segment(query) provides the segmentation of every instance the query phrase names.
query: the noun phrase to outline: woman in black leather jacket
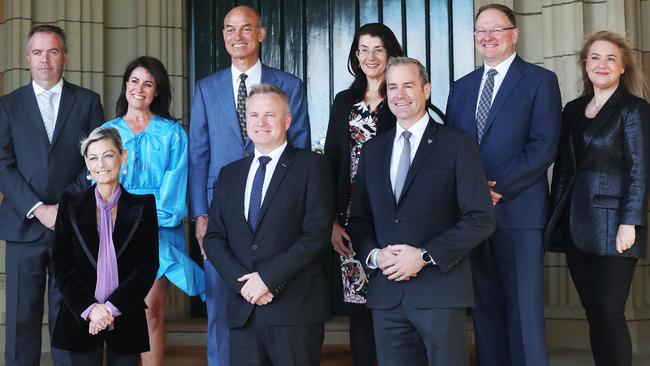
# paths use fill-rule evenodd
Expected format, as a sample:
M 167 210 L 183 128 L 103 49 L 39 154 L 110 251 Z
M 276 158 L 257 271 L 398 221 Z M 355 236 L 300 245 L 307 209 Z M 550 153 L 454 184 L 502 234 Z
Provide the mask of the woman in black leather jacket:
M 589 321 L 592 352 L 596 365 L 631 365 L 632 349 L 624 311 L 633 276 L 634 269 L 639 257 L 645 257 L 647 249 L 646 213 L 648 196 L 648 175 L 650 171 L 649 128 L 650 109 L 648 104 L 643 98 L 643 78 L 635 63 L 632 49 L 626 40 L 616 33 L 601 31 L 588 38 L 580 53 L 583 83 L 583 96 L 568 103 L 563 112 L 563 127 L 558 156 L 554 168 L 551 198 L 554 209 L 544 238 L 548 250 L 565 252 L 568 266 Z

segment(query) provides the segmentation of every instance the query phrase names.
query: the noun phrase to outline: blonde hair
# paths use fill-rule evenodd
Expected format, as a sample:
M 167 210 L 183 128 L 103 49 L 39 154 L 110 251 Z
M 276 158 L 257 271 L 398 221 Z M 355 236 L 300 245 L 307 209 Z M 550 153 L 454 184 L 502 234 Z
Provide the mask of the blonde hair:
M 589 51 L 594 42 L 599 41 L 605 41 L 614 44 L 620 51 L 625 72 L 621 76 L 621 81 L 629 93 L 637 96 L 643 98 L 645 95 L 646 88 L 642 73 L 636 63 L 633 50 L 628 41 L 625 37 L 610 31 L 600 31 L 586 38 L 584 43 L 580 51 L 578 62 L 582 70 L 582 96 L 593 94 L 593 84 L 589 78 L 586 69 L 586 64 Z

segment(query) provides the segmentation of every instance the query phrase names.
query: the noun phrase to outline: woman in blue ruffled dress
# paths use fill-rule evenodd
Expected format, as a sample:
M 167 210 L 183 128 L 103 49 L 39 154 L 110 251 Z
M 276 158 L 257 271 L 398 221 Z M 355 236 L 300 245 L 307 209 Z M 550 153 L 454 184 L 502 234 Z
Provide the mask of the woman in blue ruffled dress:
M 171 91 L 168 73 L 160 61 L 151 57 L 143 56 L 134 60 L 128 65 L 124 74 L 121 92 L 116 105 L 116 119 L 109 121 L 103 125 L 117 128 L 128 152 L 128 161 L 123 167 L 120 182 L 127 191 L 136 194 L 155 194 L 159 228 L 159 267 L 155 282 L 145 300 L 147 307 L 146 311 L 151 351 L 141 354 L 142 365 L 162 365 L 165 351 L 164 306 L 170 282 L 190 296 L 198 295 L 205 299 L 205 284 L 202 269 L 186 255 L 182 220 L 187 215 L 186 194 L 188 167 L 188 140 L 184 128 L 170 115 Z

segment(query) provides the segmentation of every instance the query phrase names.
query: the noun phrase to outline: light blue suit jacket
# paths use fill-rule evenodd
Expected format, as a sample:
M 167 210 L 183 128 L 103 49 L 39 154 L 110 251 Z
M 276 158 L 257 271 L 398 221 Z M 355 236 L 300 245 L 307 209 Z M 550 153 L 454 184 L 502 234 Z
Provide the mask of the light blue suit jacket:
M 208 213 L 208 207 L 212 197 L 212 188 L 222 166 L 254 153 L 254 147 L 249 137 L 244 144 L 241 135 L 233 92 L 231 66 L 216 72 L 199 81 L 193 98 L 189 134 L 189 185 L 190 213 L 192 218 Z M 288 140 L 291 145 L 298 148 L 310 149 L 311 145 L 310 129 L 306 97 L 302 81 L 296 76 L 262 64 L 261 82 L 279 87 L 289 95 L 292 121 L 288 134 Z

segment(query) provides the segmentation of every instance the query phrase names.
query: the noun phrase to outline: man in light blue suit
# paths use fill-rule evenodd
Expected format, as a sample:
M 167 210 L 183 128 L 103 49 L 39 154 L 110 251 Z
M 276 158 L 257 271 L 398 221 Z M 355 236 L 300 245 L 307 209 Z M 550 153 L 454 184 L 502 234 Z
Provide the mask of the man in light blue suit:
M 556 75 L 550 71 L 522 60 L 514 51 L 519 34 L 512 10 L 502 5 L 490 4 L 480 8 L 477 14 L 474 34 L 476 46 L 484 61 L 484 66 L 458 80 L 451 88 L 447 109 L 447 124 L 465 130 L 476 138 L 485 168 L 495 210 L 497 229 L 489 239 L 475 249 L 471 256 L 475 298 L 474 319 L 479 366 L 519 366 L 548 366 L 543 309 L 543 231 L 547 223 L 549 200 L 547 170 L 556 157 L 561 121 L 561 99 Z
M 247 134 L 245 120 L 245 105 L 248 92 L 253 85 L 261 83 L 272 84 L 280 88 L 290 96 L 291 127 L 288 131 L 288 141 L 293 147 L 309 149 L 311 142 L 307 103 L 302 81 L 295 76 L 264 65 L 259 61 L 260 43 L 264 40 L 266 32 L 256 11 L 248 6 L 238 6 L 229 11 L 224 18 L 223 34 L 226 48 L 231 57 L 232 65 L 216 72 L 199 81 L 193 98 L 189 136 L 189 181 L 190 215 L 196 222 L 195 234 L 204 258 L 203 241 L 208 221 L 208 206 L 212 199 L 212 187 L 222 167 L 231 162 L 253 154 L 254 146 Z M 213 366 L 229 366 L 229 332 L 226 315 L 226 307 L 229 290 L 210 262 L 206 260 L 204 264 L 206 281 L 208 324 L 208 365 Z

